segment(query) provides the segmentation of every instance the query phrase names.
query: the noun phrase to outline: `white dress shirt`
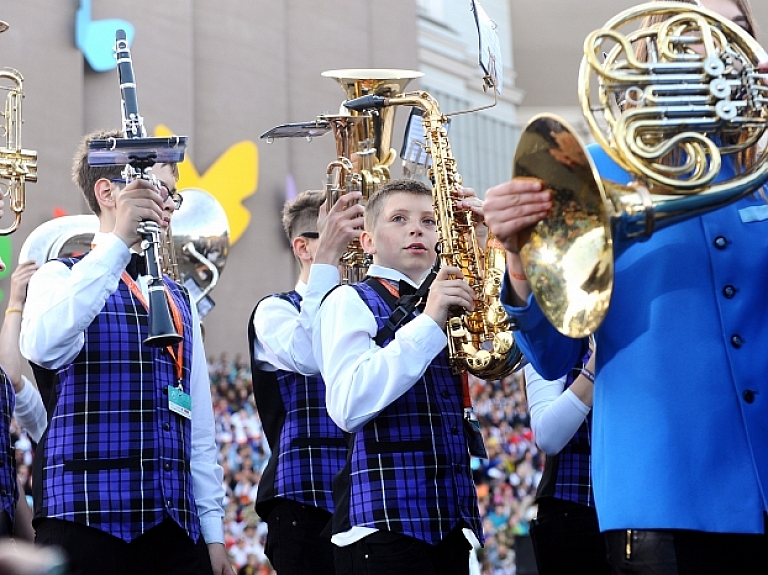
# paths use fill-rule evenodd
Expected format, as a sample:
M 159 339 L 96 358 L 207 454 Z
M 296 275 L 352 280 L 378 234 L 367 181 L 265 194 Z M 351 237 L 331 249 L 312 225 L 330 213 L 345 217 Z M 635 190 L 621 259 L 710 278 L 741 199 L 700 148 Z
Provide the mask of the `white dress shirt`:
M 536 372 L 532 365 L 528 364 L 524 368 L 529 409 L 531 414 L 531 426 L 536 443 L 541 450 L 548 454 L 553 455 L 559 453 L 571 439 L 584 421 L 591 409 L 585 404 L 569 389 L 564 390 L 566 377 L 555 380 L 546 380 Z
M 254 343 L 254 358 L 258 366 L 265 371 L 274 371 L 278 369 L 302 374 L 307 376 L 318 375 L 320 371 L 312 352 L 312 327 L 317 310 L 325 294 L 339 284 L 339 272 L 336 266 L 328 264 L 313 264 L 310 268 L 308 283 L 299 281 L 294 288 L 302 298 L 301 310 L 297 311 L 291 303 L 279 297 L 268 297 L 259 303 L 253 320 L 256 336 Z
M 107 299 L 117 290 L 121 275 L 130 259 L 131 251 L 115 234 L 97 232 L 94 237 L 95 247 L 80 261 L 70 268 L 61 262 L 53 261 L 44 264 L 32 277 L 29 283 L 27 301 L 23 314 L 20 344 L 22 354 L 31 361 L 49 369 L 57 369 L 72 362 L 84 346 L 84 332 L 102 310 Z M 206 543 L 223 543 L 223 500 L 225 493 L 223 486 L 223 471 L 217 462 L 217 448 L 215 442 L 215 427 L 207 367 L 196 306 L 191 304 L 193 341 L 190 389 L 192 407 L 191 468 L 194 492 L 199 514 L 203 536 Z M 138 277 L 137 283 L 146 299 L 148 276 Z
M 422 376 L 431 362 L 447 346 L 447 338 L 442 328 L 427 315 L 423 313 L 396 331 L 394 340 L 382 349 L 374 341 L 378 328 L 372 312 L 351 286 L 341 286 L 328 295 L 317 313 L 314 330 L 313 350 L 326 385 L 326 405 L 330 416 L 339 427 L 347 432 L 355 432 L 410 389 Z M 408 278 L 395 270 L 373 264 L 367 275 L 396 281 L 405 280 L 412 284 Z
M 326 385 L 326 405 L 330 416 L 338 426 L 346 431 L 355 432 L 404 394 L 422 377 L 430 363 L 447 346 L 447 337 L 442 328 L 424 313 L 397 330 L 393 341 L 381 349 L 374 340 L 379 328 L 370 309 L 351 286 L 341 286 L 328 295 L 318 310 L 314 327 L 313 350 Z M 353 526 L 349 531 L 332 535 L 332 542 L 338 546 L 347 546 L 377 531 L 371 527 Z M 368 271 L 369 276 L 396 281 L 404 280 L 413 285 L 412 281 L 398 271 L 373 264 Z
M 16 420 L 26 431 L 28 436 L 35 442 L 39 442 L 47 426 L 47 413 L 40 394 L 38 390 L 35 386 L 27 377 L 22 374 L 22 380 L 24 384 L 22 390 L 16 394 L 16 403 L 14 413 Z

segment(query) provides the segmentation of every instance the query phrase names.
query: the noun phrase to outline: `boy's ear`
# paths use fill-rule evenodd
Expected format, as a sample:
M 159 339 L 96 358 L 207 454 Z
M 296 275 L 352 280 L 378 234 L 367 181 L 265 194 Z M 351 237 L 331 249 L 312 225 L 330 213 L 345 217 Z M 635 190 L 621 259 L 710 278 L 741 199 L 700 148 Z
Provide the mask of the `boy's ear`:
M 94 185 L 94 192 L 96 199 L 100 206 L 115 209 L 115 200 L 112 193 L 113 185 L 107 178 L 99 178 Z
M 310 261 L 312 256 L 308 248 L 308 243 L 306 238 L 300 236 L 296 236 L 291 242 L 292 249 L 295 255 L 299 260 L 304 261 Z
M 360 237 L 360 243 L 363 250 L 366 254 L 373 255 L 376 253 L 375 245 L 374 243 L 372 234 L 366 230 L 362 230 Z

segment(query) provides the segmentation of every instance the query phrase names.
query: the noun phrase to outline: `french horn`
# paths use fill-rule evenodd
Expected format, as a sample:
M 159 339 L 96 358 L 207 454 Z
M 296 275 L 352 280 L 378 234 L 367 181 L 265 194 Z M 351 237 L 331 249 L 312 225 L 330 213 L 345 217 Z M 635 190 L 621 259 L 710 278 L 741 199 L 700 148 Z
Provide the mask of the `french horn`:
M 756 148 L 768 120 L 767 76 L 758 72 L 758 63 L 768 60 L 765 50 L 743 28 L 705 8 L 680 2 L 649 2 L 622 12 L 586 38 L 579 80 L 579 97 L 588 128 L 604 152 L 635 179 L 629 186 L 602 179 L 574 129 L 554 115 L 536 116 L 523 131 L 515 156 L 512 176 L 538 178 L 552 191 L 552 215 L 536 225 L 520 253 L 533 292 L 546 317 L 563 335 L 583 338 L 597 329 L 608 311 L 613 287 L 614 243 L 646 240 L 656 230 L 721 207 L 760 189 L 768 179 L 768 154 Z M 749 158 L 745 170 L 726 180 L 720 172 L 725 158 Z M 638 47 L 648 56 L 642 60 L 635 55 Z M 637 27 L 639 21 L 653 23 Z

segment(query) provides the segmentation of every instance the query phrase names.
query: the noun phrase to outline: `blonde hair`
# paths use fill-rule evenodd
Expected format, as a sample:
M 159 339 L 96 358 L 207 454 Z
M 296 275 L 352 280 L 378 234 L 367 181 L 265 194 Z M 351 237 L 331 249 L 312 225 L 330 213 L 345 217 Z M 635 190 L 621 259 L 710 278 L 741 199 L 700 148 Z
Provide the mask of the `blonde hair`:
M 416 196 L 427 196 L 432 197 L 432 193 L 429 187 L 417 180 L 407 179 L 393 180 L 383 186 L 369 199 L 365 208 L 365 228 L 369 233 L 373 232 L 377 220 L 381 213 L 388 198 L 397 193 L 404 193 Z

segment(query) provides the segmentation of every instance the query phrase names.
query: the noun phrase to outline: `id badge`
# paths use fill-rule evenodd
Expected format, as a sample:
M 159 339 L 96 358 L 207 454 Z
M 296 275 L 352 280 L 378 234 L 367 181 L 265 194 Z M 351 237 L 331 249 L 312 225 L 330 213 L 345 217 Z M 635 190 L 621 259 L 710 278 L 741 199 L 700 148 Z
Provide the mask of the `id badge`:
M 169 410 L 180 415 L 185 418 L 191 420 L 191 396 L 182 390 L 170 384 L 168 388 Z
M 483 459 L 488 459 L 488 455 L 484 443 L 479 422 L 471 410 L 465 411 L 463 422 L 464 426 L 465 434 L 470 455 Z

